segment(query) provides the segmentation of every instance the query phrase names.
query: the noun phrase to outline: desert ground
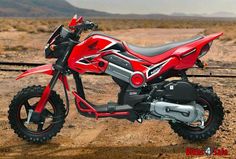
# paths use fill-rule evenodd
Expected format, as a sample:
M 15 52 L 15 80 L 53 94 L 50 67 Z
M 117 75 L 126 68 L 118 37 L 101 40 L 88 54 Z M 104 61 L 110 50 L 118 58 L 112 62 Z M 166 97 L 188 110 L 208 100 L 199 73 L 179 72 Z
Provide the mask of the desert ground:
M 199 148 L 203 149 L 209 146 L 228 149 L 229 154 L 223 158 L 236 158 L 236 95 L 235 91 L 236 85 L 236 79 L 230 78 L 225 79 L 221 78 L 192 78 L 189 80 L 206 85 L 212 85 L 217 93 L 220 97 L 224 105 L 225 119 L 221 127 L 214 136 L 205 141 L 199 142 L 191 142 L 184 140 L 173 132 L 167 122 L 152 120 L 145 121 L 141 124 L 136 122 L 134 123 L 124 120 L 119 120 L 111 118 L 96 119 L 86 118 L 78 114 L 74 104 L 73 96 L 70 92 L 70 101 L 71 109 L 63 128 L 59 134 L 50 141 L 41 145 L 27 143 L 18 137 L 9 126 L 7 116 L 8 107 L 14 95 L 23 88 L 32 85 L 37 84 L 46 85 L 50 77 L 42 75 L 37 75 L 29 77 L 16 81 L 15 79 L 19 74 L 19 72 L 0 72 L 0 158 L 104 158 L 187 158 L 185 152 L 186 147 Z M 30 33 L 23 31 L 0 31 L 0 61 L 29 62 L 44 62 L 48 63 L 54 60 L 44 60 L 43 47 L 50 33 Z M 106 33 L 133 44 L 145 46 L 165 44 L 169 42 L 188 38 L 198 34 L 202 34 L 205 30 L 203 28 L 191 29 L 145 29 L 140 28 L 136 29 L 131 29 L 111 31 L 104 31 Z M 82 75 L 88 100 L 94 103 L 105 103 L 108 101 L 116 101 L 116 95 L 119 90 L 109 76 Z M 210 51 L 204 58 L 211 66 L 221 66 L 236 67 L 236 46 L 233 40 L 226 41 L 216 40 L 213 45 Z M 62 87 L 58 81 L 56 89 L 63 98 Z M 69 77 L 70 86 L 72 90 L 75 88 L 72 77 Z M 214 158 L 214 156 L 190 156 L 194 158 Z

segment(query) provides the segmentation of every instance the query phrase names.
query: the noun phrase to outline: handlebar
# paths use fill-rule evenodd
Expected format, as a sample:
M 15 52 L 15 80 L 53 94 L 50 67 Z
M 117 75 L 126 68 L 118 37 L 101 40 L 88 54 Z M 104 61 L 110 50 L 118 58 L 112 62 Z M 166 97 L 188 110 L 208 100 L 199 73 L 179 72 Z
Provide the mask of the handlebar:
M 85 28 L 85 29 L 89 30 L 87 29 L 94 30 L 98 28 L 98 25 L 90 21 L 86 21 L 84 22 Z
M 45 50 L 50 53 L 58 50 L 62 48 L 62 47 L 66 47 L 67 43 L 73 41 L 75 44 L 76 42 L 78 43 L 80 39 L 80 36 L 83 31 L 90 30 L 94 30 L 98 28 L 98 25 L 90 21 L 84 21 L 82 22 L 81 22 L 77 25 L 73 26 L 69 26 L 69 29 L 71 30 L 68 30 L 62 25 L 56 29 L 49 39 L 46 46 Z
M 98 25 L 90 21 L 84 21 L 84 22 L 76 26 L 75 27 L 75 33 L 80 35 L 83 31 L 90 30 L 96 30 L 98 27 Z

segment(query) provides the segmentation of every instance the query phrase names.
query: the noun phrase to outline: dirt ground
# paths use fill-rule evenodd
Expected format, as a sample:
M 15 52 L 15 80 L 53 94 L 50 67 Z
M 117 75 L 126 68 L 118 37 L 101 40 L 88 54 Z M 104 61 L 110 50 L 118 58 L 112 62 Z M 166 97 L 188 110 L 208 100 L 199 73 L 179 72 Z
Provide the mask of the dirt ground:
M 225 158 L 236 158 L 236 111 L 235 107 L 236 103 L 236 79 L 204 78 L 191 78 L 192 81 L 200 83 L 204 85 L 212 85 L 222 101 L 225 109 L 225 119 L 223 125 L 217 133 L 212 137 L 205 141 L 195 143 L 184 140 L 173 132 L 167 122 L 153 120 L 145 121 L 142 124 L 134 123 L 124 120 L 119 120 L 111 118 L 105 118 L 97 120 L 84 117 L 78 114 L 74 104 L 73 96 L 70 92 L 70 97 L 71 109 L 61 132 L 48 143 L 41 145 L 30 144 L 17 137 L 13 132 L 8 123 L 7 116 L 8 107 L 13 96 L 24 87 L 31 85 L 38 84 L 45 85 L 49 81 L 50 77 L 42 75 L 31 76 L 18 81 L 14 80 L 20 72 L 0 72 L 0 158 L 89 158 L 87 159 L 96 158 L 187 158 L 185 153 L 186 147 L 199 148 L 203 149 L 209 146 L 228 149 L 229 154 Z M 29 62 L 51 62 L 45 59 L 42 50 L 45 42 L 49 35 L 47 34 L 30 34 L 22 32 L 0 32 L 0 42 L 5 50 L 0 51 L 0 61 Z M 128 30 L 111 31 L 107 33 L 125 41 L 145 46 L 150 45 L 166 43 L 175 40 L 185 39 L 200 33 L 204 30 L 202 29 L 134 29 Z M 101 104 L 110 101 L 116 101 L 116 95 L 118 91 L 118 87 L 114 85 L 110 77 L 103 76 L 83 75 L 82 78 L 88 98 L 92 102 Z M 203 58 L 211 65 L 219 65 L 236 67 L 236 47 L 230 42 L 215 41 L 210 52 Z M 214 156 L 191 156 L 194 158 L 214 158 Z M 55 89 L 59 91 L 63 96 L 60 83 L 58 83 Z M 71 89 L 75 87 L 71 77 L 69 77 Z

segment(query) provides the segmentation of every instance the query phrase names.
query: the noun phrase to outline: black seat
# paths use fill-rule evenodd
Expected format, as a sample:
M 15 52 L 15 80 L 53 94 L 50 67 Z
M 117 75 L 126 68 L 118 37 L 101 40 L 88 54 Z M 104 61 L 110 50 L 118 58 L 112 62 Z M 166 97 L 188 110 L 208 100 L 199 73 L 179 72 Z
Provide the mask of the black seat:
M 185 40 L 177 42 L 169 43 L 161 46 L 155 47 L 142 47 L 136 46 L 129 44 L 126 45 L 130 48 L 128 49 L 130 49 L 136 53 L 146 56 L 152 56 L 159 55 L 167 51 L 176 47 L 190 43 L 198 40 L 203 38 L 203 36 L 197 36 L 195 37 L 194 37 L 190 39 Z

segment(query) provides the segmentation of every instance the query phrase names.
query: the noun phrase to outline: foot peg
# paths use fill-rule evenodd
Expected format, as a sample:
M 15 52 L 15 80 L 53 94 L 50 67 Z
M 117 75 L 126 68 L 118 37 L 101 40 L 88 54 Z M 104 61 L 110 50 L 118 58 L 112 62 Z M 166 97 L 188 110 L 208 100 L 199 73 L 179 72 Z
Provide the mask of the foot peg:
M 116 111 L 116 105 L 113 103 L 108 103 L 107 108 L 108 112 L 111 113 Z

